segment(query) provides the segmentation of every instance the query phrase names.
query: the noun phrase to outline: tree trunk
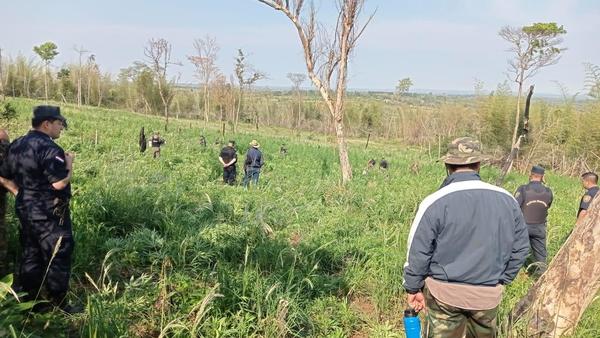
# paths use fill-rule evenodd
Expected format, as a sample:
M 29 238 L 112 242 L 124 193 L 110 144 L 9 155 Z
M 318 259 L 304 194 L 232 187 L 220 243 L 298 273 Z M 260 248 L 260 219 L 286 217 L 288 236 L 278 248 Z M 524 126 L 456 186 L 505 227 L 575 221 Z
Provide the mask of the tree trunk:
M 594 299 L 600 288 L 600 198 L 595 198 L 592 202 L 585 220 L 579 225 L 574 228 L 571 234 L 552 261 L 548 269 L 529 291 L 527 295 L 516 305 L 512 312 L 512 317 L 516 320 L 522 319 L 526 320 L 526 332 L 516 335 L 520 337 L 524 336 L 547 337 L 559 337 L 565 334 L 571 334 L 585 310 Z
M 208 83 L 205 83 L 204 86 L 204 118 L 205 122 L 204 126 L 206 129 L 209 119 L 208 111 L 209 109 L 209 101 Z
M 47 104 L 48 98 L 48 82 L 47 78 L 48 72 L 48 65 L 47 62 L 45 66 L 44 78 L 44 82 L 45 96 L 45 100 Z
M 241 110 L 243 97 L 243 92 L 242 85 L 240 85 L 240 93 L 237 108 L 235 112 L 234 123 L 234 133 L 237 133 L 238 129 L 239 118 Z
M 340 161 L 340 165 L 342 176 L 342 183 L 344 184 L 351 180 L 352 176 L 351 166 L 349 161 L 347 145 L 345 138 L 342 120 L 335 119 L 335 127 L 338 146 L 339 157 Z
M 518 87 L 517 104 L 516 108 L 515 125 L 512 138 L 511 141 L 511 146 L 512 144 L 513 148 L 517 141 L 517 137 L 519 125 L 520 113 L 520 103 L 522 95 L 522 87 L 523 81 L 521 76 L 520 82 L 518 82 L 519 86 Z

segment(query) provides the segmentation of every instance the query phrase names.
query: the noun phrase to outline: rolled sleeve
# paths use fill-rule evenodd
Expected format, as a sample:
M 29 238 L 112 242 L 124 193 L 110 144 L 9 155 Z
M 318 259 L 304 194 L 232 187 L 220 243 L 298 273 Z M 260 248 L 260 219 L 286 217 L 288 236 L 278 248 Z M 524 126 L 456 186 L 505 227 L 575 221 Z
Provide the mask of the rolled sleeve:
M 50 183 L 54 183 L 62 180 L 68 176 L 68 171 L 66 167 L 66 160 L 65 155 L 63 150 L 56 148 L 50 148 L 45 154 L 42 162 L 43 164 L 43 172 L 46 177 Z

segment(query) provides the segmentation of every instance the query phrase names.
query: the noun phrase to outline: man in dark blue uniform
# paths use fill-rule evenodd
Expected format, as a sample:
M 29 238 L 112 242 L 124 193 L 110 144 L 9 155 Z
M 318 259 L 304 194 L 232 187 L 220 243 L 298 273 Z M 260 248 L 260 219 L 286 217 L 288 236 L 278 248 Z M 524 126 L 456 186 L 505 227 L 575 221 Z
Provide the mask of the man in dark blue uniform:
M 243 181 L 244 187 L 247 187 L 250 181 L 254 182 L 256 186 L 258 183 L 261 168 L 264 163 L 262 154 L 259 149 L 260 145 L 256 140 L 252 140 L 250 143 L 251 148 L 247 152 L 246 157 L 244 162 L 245 176 Z
M 235 182 L 237 173 L 236 168 L 237 156 L 235 146 L 235 141 L 231 140 L 227 143 L 229 144 L 223 148 L 219 156 L 219 160 L 223 167 L 223 180 L 225 184 L 233 185 Z
M 582 180 L 582 185 L 586 190 L 585 194 L 581 198 L 579 210 L 577 216 L 577 220 L 576 225 L 578 225 L 583 222 L 583 221 L 587 215 L 587 211 L 593 199 L 599 191 L 598 182 L 598 174 L 591 172 L 586 172 L 581 176 Z
M 545 169 L 540 166 L 533 166 L 529 177 L 530 181 L 528 184 L 520 186 L 515 193 L 514 197 L 519 204 L 528 228 L 529 240 L 534 262 L 536 265 L 534 273 L 539 275 L 545 271 L 547 254 L 546 243 L 546 227 L 548 211 L 553 201 L 553 194 L 551 190 L 543 184 L 544 180 Z
M 15 285 L 16 289 L 27 293 L 27 299 L 35 299 L 44 285 L 53 304 L 68 312 L 75 311 L 72 307 L 65 304 L 64 300 L 69 287 L 69 281 L 71 269 L 71 258 L 74 246 L 69 206 L 69 200 L 71 196 L 71 182 L 74 155 L 65 151 L 52 140 L 59 138 L 62 131 L 67 125 L 67 121 L 60 113 L 60 108 L 53 106 L 36 106 L 33 112 L 32 129 L 24 136 L 17 139 L 10 145 L 5 163 L 1 168 L 0 176 L 13 180 L 19 189 L 15 204 L 16 213 L 20 222 L 20 241 L 22 248 L 22 254 L 19 271 Z M 45 285 L 41 284 L 45 279 Z

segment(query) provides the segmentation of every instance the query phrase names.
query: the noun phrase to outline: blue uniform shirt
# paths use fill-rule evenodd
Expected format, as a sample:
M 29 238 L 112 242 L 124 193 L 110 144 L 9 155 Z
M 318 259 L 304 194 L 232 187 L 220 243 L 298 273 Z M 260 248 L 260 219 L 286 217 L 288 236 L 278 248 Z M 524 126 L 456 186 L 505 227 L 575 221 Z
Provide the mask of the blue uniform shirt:
M 46 134 L 32 129 L 25 135 L 15 140 L 8 149 L 7 159 L 0 169 L 0 176 L 13 180 L 19 189 L 16 201 L 17 206 L 25 206 L 29 211 L 30 216 L 46 216 L 51 213 L 58 199 L 67 200 L 71 195 L 71 188 L 70 183 L 64 190 L 56 190 L 51 184 L 65 179 L 68 175 L 64 151 Z
M 582 197 L 580 202 L 580 206 L 577 215 L 578 217 L 582 210 L 587 210 L 589 207 L 593 199 L 600 189 L 598 186 L 594 186 L 587 190 L 585 194 Z

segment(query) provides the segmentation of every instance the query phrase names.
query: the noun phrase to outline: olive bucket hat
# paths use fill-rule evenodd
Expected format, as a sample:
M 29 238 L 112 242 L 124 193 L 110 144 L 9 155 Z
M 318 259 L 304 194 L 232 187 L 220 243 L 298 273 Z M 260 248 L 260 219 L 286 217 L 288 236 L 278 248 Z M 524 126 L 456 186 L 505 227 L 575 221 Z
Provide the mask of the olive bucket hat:
M 443 163 L 454 165 L 466 165 L 480 162 L 485 159 L 481 150 L 481 143 L 477 140 L 470 137 L 461 137 L 454 140 L 448 144 L 448 150 L 446 155 L 442 157 Z

